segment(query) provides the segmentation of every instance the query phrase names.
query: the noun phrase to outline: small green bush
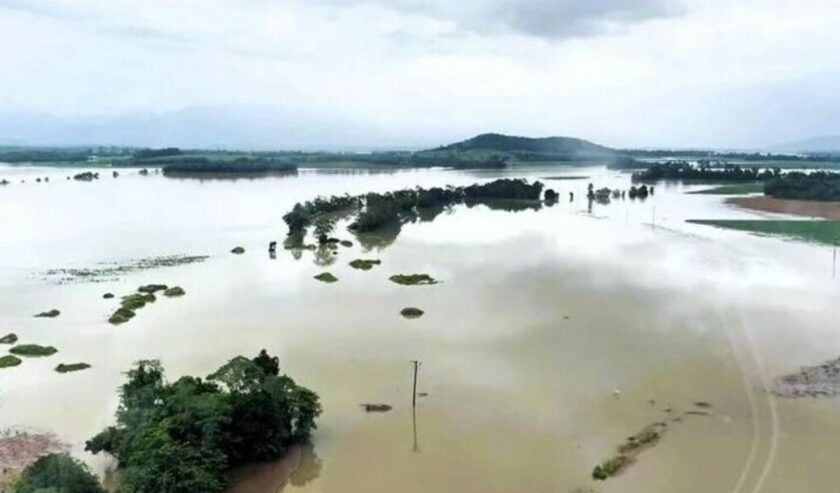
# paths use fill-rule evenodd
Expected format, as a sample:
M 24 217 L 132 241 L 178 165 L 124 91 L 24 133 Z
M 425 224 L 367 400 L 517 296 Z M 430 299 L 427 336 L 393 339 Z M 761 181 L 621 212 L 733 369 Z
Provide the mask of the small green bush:
M 66 454 L 51 454 L 40 458 L 23 472 L 12 488 L 12 493 L 105 493 L 97 479 L 90 471 L 86 465 Z
M 184 289 L 178 286 L 174 286 L 174 287 L 169 288 L 164 291 L 164 296 L 171 297 L 179 297 L 185 295 L 185 293 Z
M 129 320 L 135 316 L 135 312 L 129 309 L 125 308 L 119 308 L 113 313 L 109 319 L 109 322 L 114 325 L 117 325 L 128 322 Z
M 424 313 L 424 311 L 418 308 L 414 307 L 407 307 L 402 309 L 400 313 L 404 318 L 411 319 L 415 319 L 421 317 Z
M 245 251 L 244 247 L 238 246 L 231 250 L 231 253 L 240 255 L 245 253 Z
M 430 285 L 437 284 L 439 281 L 426 274 L 397 274 L 399 275 L 394 275 L 389 278 L 392 282 L 402 285 L 414 286 L 415 285 Z
M 10 333 L 0 338 L 0 344 L 13 344 L 17 342 L 18 338 L 18 336 L 14 333 Z
M 376 259 L 355 259 L 348 264 L 353 268 L 366 271 L 372 269 L 376 265 L 380 265 L 382 260 Z
M 14 367 L 19 365 L 23 362 L 21 359 L 13 355 L 5 355 L 0 358 L 0 369 Z
M 324 272 L 313 277 L 317 280 L 327 283 L 334 283 L 338 281 L 338 278 L 331 273 L 329 272 Z

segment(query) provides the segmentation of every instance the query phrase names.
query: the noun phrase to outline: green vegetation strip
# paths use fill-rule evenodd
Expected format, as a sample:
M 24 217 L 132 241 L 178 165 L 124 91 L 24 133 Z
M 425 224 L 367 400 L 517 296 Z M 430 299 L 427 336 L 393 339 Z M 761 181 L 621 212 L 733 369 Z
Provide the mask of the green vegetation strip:
M 831 245 L 836 241 L 840 240 L 840 221 L 816 220 L 688 220 L 689 223 L 741 231 L 763 235 L 784 237 L 796 240 Z
M 42 346 L 35 344 L 24 344 L 13 347 L 8 351 L 15 355 L 29 357 L 39 357 L 50 356 L 58 352 L 57 348 L 50 346 Z
M 57 309 L 53 309 L 48 311 L 40 313 L 35 315 L 36 318 L 55 318 L 59 316 L 61 312 Z
M 744 184 L 724 185 L 698 191 L 690 192 L 690 194 L 726 195 L 744 195 L 756 193 L 763 193 L 764 189 L 764 183 L 748 183 Z
M 66 373 L 79 371 L 87 369 L 91 367 L 88 363 L 81 363 L 59 364 L 54 370 L 59 373 Z
M 392 282 L 402 285 L 410 286 L 421 285 L 433 285 L 439 283 L 439 282 L 427 274 L 397 274 L 399 275 L 394 275 L 389 278 Z

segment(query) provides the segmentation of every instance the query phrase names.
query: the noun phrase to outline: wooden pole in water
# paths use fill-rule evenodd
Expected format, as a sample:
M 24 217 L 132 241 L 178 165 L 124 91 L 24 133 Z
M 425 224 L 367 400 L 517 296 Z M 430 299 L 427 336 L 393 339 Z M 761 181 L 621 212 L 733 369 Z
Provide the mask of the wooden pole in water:
M 837 238 L 835 237 L 833 244 L 833 269 L 832 278 L 836 278 L 836 271 L 837 249 Z
M 413 388 L 412 407 L 414 408 L 416 407 L 417 389 L 417 384 L 418 368 L 421 362 L 417 360 L 412 360 L 411 362 L 414 368 L 413 375 Z

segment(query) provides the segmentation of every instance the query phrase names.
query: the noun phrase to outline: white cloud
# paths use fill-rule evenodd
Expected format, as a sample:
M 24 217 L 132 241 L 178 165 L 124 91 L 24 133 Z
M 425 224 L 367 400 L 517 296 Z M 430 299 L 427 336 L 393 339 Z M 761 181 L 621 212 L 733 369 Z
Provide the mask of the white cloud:
M 0 0 L 0 109 L 58 115 L 70 125 L 79 118 L 129 114 L 134 122 L 146 114 L 161 119 L 186 107 L 225 106 L 233 115 L 239 107 L 263 106 L 279 115 L 305 114 L 311 126 L 322 120 L 325 144 L 331 143 L 331 122 L 359 122 L 360 128 L 387 129 L 389 143 L 421 143 L 458 138 L 480 131 L 575 135 L 615 145 L 698 145 L 749 146 L 832 132 L 832 117 L 840 107 L 835 90 L 840 64 L 833 50 L 840 39 L 838 9 L 826 0 L 741 0 L 687 0 L 681 5 L 659 0 L 533 0 L 395 1 L 289 0 Z M 353 133 L 359 144 L 377 144 Z

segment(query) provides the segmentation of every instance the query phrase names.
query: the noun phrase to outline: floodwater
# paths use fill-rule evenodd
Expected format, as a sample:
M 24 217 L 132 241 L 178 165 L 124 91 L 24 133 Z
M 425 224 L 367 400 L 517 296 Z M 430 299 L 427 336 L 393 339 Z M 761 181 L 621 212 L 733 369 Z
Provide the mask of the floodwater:
M 283 370 L 320 394 L 324 409 L 312 444 L 273 464 L 260 464 L 235 472 L 233 493 L 319 492 L 328 493 L 569 493 L 576 491 L 665 493 L 835 491 L 840 409 L 836 399 L 784 400 L 765 392 L 772 377 L 837 356 L 840 350 L 838 289 L 830 248 L 687 224 L 686 219 L 754 218 L 758 215 L 725 205 L 722 197 L 684 194 L 700 186 L 659 186 L 647 201 L 619 201 L 587 208 L 585 185 L 629 188 L 629 176 L 602 168 L 524 168 L 506 172 L 423 170 L 390 173 L 302 171 L 296 176 L 230 181 L 179 180 L 127 171 L 86 184 L 65 179 L 70 170 L 0 167 L 0 175 L 13 183 L 0 189 L 0 333 L 17 332 L 22 342 L 54 345 L 60 353 L 0 372 L 0 425 L 55 432 L 101 473 L 113 464 L 82 452 L 84 440 L 112 422 L 123 372 L 138 359 L 159 358 L 173 379 L 184 374 L 206 375 L 235 355 L 255 355 L 262 347 L 279 356 Z M 392 190 L 410 186 L 461 185 L 507 176 L 538 178 L 565 174 L 591 176 L 591 180 L 546 180 L 562 197 L 556 206 L 515 212 L 485 206 L 457 207 L 428 221 L 404 225 L 399 235 L 364 246 L 341 227 L 337 236 L 355 241 L 332 259 L 306 251 L 298 259 L 282 249 L 270 259 L 266 245 L 286 235 L 281 217 L 295 202 L 321 195 Z M 45 271 L 177 254 L 210 256 L 205 262 L 135 272 L 102 283 L 62 283 Z M 670 423 L 664 438 L 619 477 L 594 483 L 590 471 L 628 437 L 657 420 Z M 122 295 L 150 282 L 184 286 L 186 297 L 160 300 L 120 327 L 105 322 L 117 303 L 100 296 L 107 291 Z M 394 273 L 427 273 L 444 282 L 433 286 L 401 287 L 387 280 Z M 91 370 L 62 375 L 53 372 L 56 363 L 90 362 Z M 359 258 L 381 258 L 382 264 L 367 272 L 350 269 L 348 261 Z M 417 409 L 411 412 L 412 360 L 420 361 Z M 406 321 L 398 312 L 409 305 L 424 309 L 424 317 Z M 392 404 L 389 413 L 363 413 L 360 403 Z M 341 280 L 328 286 L 311 278 L 327 269 Z M 709 415 L 686 415 L 698 401 L 710 402 Z M 55 307 L 63 313 L 54 320 L 31 315 Z M 247 252 L 239 257 L 228 252 L 241 244 Z M 35 176 L 50 176 L 50 183 L 35 183 Z

